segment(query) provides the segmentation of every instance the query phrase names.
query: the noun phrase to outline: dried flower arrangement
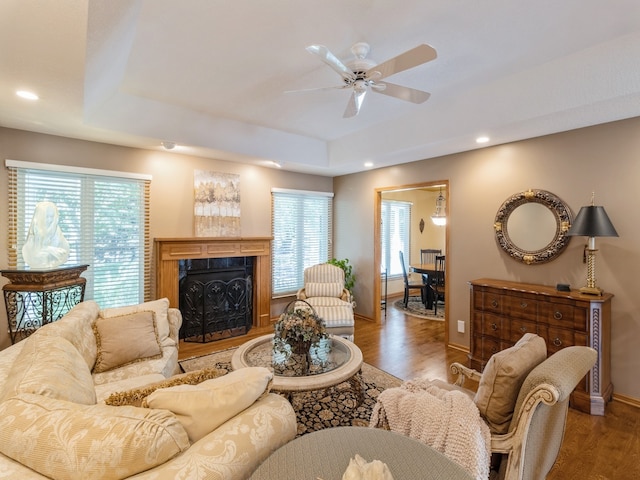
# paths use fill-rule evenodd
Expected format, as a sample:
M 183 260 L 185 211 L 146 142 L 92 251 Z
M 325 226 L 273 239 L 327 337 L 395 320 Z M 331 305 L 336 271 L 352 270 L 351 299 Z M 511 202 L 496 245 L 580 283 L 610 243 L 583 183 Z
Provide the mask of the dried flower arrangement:
M 288 305 L 275 324 L 274 347 L 275 352 L 287 353 L 291 352 L 304 354 L 308 353 L 311 346 L 316 344 L 322 339 L 327 338 L 326 327 L 324 320 L 319 317 L 311 305 L 302 300 L 295 300 Z

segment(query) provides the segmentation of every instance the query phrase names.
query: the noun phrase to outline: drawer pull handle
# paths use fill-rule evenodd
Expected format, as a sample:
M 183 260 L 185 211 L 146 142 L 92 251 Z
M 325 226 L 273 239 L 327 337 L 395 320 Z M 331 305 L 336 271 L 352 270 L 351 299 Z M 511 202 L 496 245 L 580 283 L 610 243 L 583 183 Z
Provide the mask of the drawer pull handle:
M 523 308 L 526 308 L 528 306 L 527 302 L 521 302 L 520 306 Z
M 491 325 L 491 329 L 495 331 L 498 329 L 498 328 L 496 323 L 492 323 Z
M 494 346 L 494 347 L 491 348 L 492 353 L 494 354 L 498 352 L 498 348 Z
M 553 341 L 554 346 L 558 347 L 562 345 L 562 342 L 557 336 Z
M 563 316 L 561 312 L 559 311 L 555 311 L 554 314 L 554 318 L 557 320 L 561 320 Z
M 495 300 L 494 299 L 491 303 L 492 307 L 497 308 L 498 306 L 498 302 Z
M 523 333 L 525 333 L 527 330 L 528 329 L 524 326 L 522 326 L 518 329 Z

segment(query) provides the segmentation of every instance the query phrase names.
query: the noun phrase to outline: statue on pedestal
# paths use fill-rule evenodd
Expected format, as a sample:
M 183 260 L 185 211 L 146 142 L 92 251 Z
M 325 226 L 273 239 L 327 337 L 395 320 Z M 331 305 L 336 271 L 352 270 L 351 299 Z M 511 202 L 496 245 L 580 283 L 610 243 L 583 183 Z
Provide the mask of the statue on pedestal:
M 40 202 L 36 204 L 34 214 L 29 229 L 27 239 L 21 253 L 26 263 L 33 269 L 48 268 L 54 268 L 65 263 L 68 258 L 70 248 L 68 242 L 64 236 L 58 224 L 59 218 L 58 210 L 55 204 L 51 202 Z

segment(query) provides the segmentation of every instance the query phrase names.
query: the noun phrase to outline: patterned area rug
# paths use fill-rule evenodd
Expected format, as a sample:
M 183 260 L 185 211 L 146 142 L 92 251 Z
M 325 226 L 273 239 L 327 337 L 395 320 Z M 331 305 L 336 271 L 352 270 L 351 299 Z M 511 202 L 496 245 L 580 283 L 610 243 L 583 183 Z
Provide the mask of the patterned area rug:
M 437 314 L 434 313 L 434 309 L 426 309 L 419 297 L 409 297 L 409 301 L 407 307 L 404 306 L 404 302 L 402 298 L 396 300 L 393 304 L 394 308 L 402 311 L 409 315 L 420 318 L 439 321 L 444 321 L 444 313 L 445 315 L 444 303 L 440 302 L 438 304 L 438 309 Z
M 400 379 L 363 362 L 362 372 L 364 399 L 361 405 L 356 407 L 357 399 L 348 382 L 344 382 L 326 390 L 296 393 L 292 395 L 291 402 L 296 413 L 298 425 L 298 436 L 321 429 L 340 426 L 368 426 L 372 410 L 380 393 L 387 388 L 398 386 L 402 383 Z M 182 369 L 186 372 L 207 368 L 219 368 L 231 371 L 230 361 L 236 347 L 207 355 L 183 360 L 179 362 Z

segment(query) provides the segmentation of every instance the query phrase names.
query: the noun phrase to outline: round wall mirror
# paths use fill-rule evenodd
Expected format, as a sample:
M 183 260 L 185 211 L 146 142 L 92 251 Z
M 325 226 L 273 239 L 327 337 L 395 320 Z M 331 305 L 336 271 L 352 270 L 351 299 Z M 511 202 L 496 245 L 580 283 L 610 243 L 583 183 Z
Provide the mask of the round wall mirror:
M 526 264 L 545 263 L 555 258 L 568 246 L 569 238 L 566 234 L 571 225 L 572 217 L 569 207 L 557 196 L 545 190 L 530 190 L 513 195 L 504 202 L 497 213 L 494 226 L 498 243 L 511 257 Z

